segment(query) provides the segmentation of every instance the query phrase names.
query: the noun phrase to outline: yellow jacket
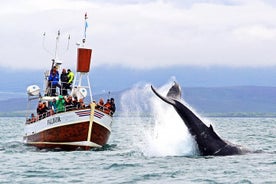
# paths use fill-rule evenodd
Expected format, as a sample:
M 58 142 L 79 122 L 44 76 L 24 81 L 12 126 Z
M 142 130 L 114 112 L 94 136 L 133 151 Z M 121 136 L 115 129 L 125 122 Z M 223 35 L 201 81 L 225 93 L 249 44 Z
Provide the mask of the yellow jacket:
M 68 83 L 72 84 L 71 83 L 73 82 L 74 78 L 74 73 L 71 71 L 67 74 L 68 78 Z

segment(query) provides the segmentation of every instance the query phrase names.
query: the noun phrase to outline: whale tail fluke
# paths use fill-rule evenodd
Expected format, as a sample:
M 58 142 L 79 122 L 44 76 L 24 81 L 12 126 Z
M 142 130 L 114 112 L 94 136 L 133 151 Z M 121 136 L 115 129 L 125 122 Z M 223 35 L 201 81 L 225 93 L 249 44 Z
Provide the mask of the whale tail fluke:
M 179 84 L 174 81 L 174 85 L 170 88 L 166 96 L 169 98 L 177 99 L 181 99 L 181 89 L 179 85 Z
M 174 105 L 174 101 L 169 98 L 167 98 L 158 93 L 156 89 L 151 85 L 151 88 L 154 93 L 161 99 L 165 102 L 171 105 Z
M 158 93 L 156 89 L 151 85 L 151 88 L 154 93 L 160 98 L 167 103 L 172 104 L 170 105 L 174 105 L 175 104 L 174 100 L 180 100 L 181 98 L 181 93 L 182 95 L 181 88 L 177 82 L 176 84 L 175 80 L 173 85 L 169 90 L 166 96 L 167 97 L 165 97 Z

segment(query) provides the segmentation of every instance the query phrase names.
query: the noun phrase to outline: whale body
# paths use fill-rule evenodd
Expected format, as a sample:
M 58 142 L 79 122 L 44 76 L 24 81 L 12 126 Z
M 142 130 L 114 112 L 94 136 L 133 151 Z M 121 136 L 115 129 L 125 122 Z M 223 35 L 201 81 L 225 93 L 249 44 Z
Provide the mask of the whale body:
M 181 97 L 181 89 L 179 85 L 175 82 L 173 86 L 169 90 L 166 97 L 161 95 L 151 84 L 152 91 L 161 99 L 165 102 L 173 106 L 176 111 L 179 115 L 187 127 L 190 134 L 192 135 L 196 142 L 201 156 L 210 156 L 212 155 L 217 156 L 235 155 L 248 153 L 249 151 L 241 146 L 233 144 L 229 142 L 224 140 L 218 136 L 211 124 L 209 127 L 205 125 L 199 117 L 189 108 L 182 102 Z

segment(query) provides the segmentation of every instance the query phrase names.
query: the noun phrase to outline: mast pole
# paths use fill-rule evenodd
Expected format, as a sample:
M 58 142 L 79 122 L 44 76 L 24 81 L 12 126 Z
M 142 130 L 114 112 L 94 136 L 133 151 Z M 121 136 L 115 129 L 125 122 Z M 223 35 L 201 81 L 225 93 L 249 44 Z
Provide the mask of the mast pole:
M 55 59 L 54 57 L 55 61 L 57 58 L 57 54 L 58 50 L 57 52 L 58 48 L 58 44 L 60 35 L 60 30 L 58 30 L 58 34 L 56 38 L 56 42 L 55 53 Z
M 84 22 L 84 33 L 82 43 L 84 44 L 82 46 L 84 47 L 85 46 L 86 38 L 86 31 L 88 27 L 87 18 L 88 20 L 87 12 L 85 13 Z

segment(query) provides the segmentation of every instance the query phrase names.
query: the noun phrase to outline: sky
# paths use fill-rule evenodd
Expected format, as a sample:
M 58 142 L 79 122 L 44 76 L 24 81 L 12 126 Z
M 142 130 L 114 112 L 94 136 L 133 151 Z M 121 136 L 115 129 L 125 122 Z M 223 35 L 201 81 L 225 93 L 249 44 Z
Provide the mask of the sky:
M 63 63 L 63 67 L 70 68 L 75 67 L 77 43 L 80 43 L 84 36 L 84 13 L 88 15 L 86 37 L 86 46 L 93 49 L 92 66 L 98 68 L 114 68 L 129 76 L 124 77 L 119 76 L 118 80 L 122 78 L 127 80 L 133 72 L 137 75 L 151 72 L 155 75 L 163 75 L 159 71 L 174 70 L 177 68 L 202 70 L 206 73 L 210 71 L 217 72 L 217 68 L 221 68 L 221 73 L 226 67 L 227 71 L 244 69 L 240 73 L 246 72 L 249 68 L 251 76 L 258 72 L 259 68 L 265 74 L 267 69 L 276 68 L 276 1 L 271 0 L 132 0 L 10 0 L 0 2 L 0 39 L 2 43 L 0 51 L 0 69 L 12 71 L 19 73 L 26 70 L 39 71 L 49 67 L 55 55 L 56 40 L 57 32 L 61 33 L 58 46 L 57 56 Z M 205 76 L 197 77 L 199 81 L 204 81 Z M 215 80 L 217 75 L 211 75 L 210 80 Z M 228 75 L 236 75 L 231 71 Z M 270 74 L 264 80 L 269 80 Z M 114 81 L 117 76 L 113 75 Z
M 74 66 L 75 62 L 75 55 L 76 43 L 82 40 L 84 33 L 84 13 L 88 13 L 87 46 L 93 48 L 93 61 L 95 66 L 119 66 L 137 69 L 151 69 L 159 67 L 182 66 L 199 66 L 207 67 L 212 66 L 249 67 L 263 67 L 276 66 L 276 2 L 271 0 L 191 0 L 187 1 L 177 0 L 93 0 L 89 1 L 81 0 L 12 0 L 0 2 L 0 22 L 1 26 L 0 35 L 2 43 L 0 53 L 0 67 L 8 67 L 12 69 L 39 69 L 49 66 L 48 59 L 55 56 L 55 41 L 58 30 L 62 33 L 59 43 L 58 57 L 69 67 Z M 69 49 L 67 51 L 68 37 L 70 33 Z M 45 31 L 46 36 L 42 37 Z

